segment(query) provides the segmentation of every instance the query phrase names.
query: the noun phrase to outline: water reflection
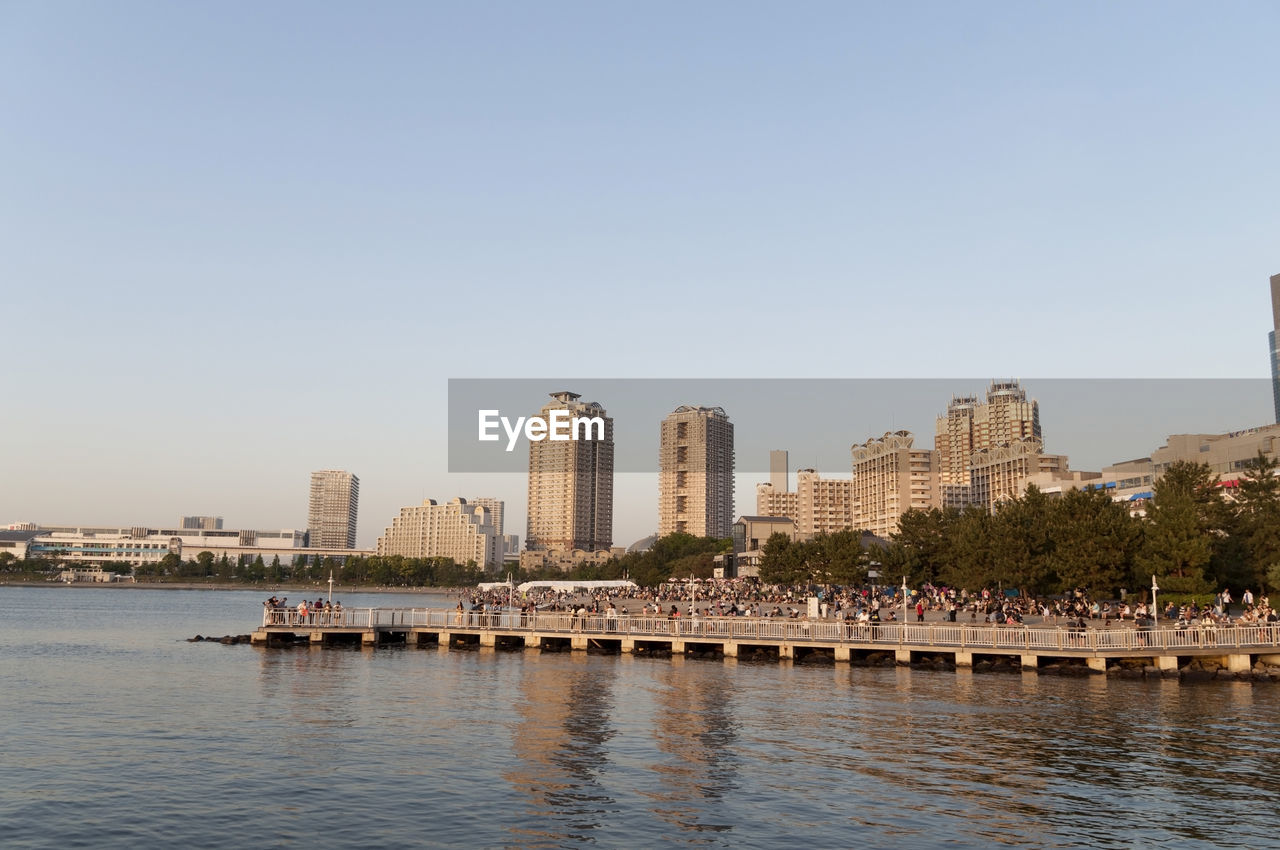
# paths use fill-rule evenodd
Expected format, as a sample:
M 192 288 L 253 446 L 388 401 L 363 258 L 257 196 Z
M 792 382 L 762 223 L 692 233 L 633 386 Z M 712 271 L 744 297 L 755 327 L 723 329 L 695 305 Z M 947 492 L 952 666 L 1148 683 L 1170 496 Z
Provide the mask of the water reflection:
M 657 670 L 651 732 L 658 751 L 666 757 L 658 760 L 650 767 L 659 779 L 646 794 L 654 803 L 652 811 L 658 818 L 682 831 L 729 831 L 735 825 L 717 820 L 714 804 L 737 790 L 739 758 L 735 751 L 738 722 L 734 715 L 735 681 L 722 666 L 708 667 L 707 662 L 687 662 L 680 658 L 677 663 Z
M 608 743 L 615 733 L 612 725 L 614 676 L 609 661 L 576 654 L 554 662 L 534 656 L 519 678 L 515 712 L 518 719 L 513 731 L 512 750 L 515 759 L 503 778 L 529 801 L 525 812 L 508 827 L 518 847 L 560 846 L 567 840 L 587 843 L 617 810 L 616 802 L 597 780 L 609 763 Z

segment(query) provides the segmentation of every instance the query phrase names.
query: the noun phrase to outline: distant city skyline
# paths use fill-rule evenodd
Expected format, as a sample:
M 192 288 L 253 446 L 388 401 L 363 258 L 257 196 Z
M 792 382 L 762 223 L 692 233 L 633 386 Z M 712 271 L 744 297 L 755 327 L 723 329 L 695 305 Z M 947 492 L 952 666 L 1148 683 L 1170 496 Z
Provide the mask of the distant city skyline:
M 1280 170 L 1273 166 L 1280 114 L 1272 81 L 1277 8 L 1268 4 L 920 5 L 817 2 L 795 11 L 743 4 L 484 6 L 391 2 L 369 9 L 283 0 L 266 6 L 10 3 L 0 37 L 6 123 L 0 154 L 9 167 L 0 208 L 0 280 L 5 281 L 5 408 L 0 420 L 0 522 L 171 526 L 179 515 L 224 516 L 227 527 L 306 528 L 301 482 L 316 468 L 352 469 L 362 480 L 358 545 L 367 548 L 404 505 L 480 492 L 505 499 L 507 527 L 519 531 L 527 514 L 525 470 L 489 475 L 449 472 L 449 378 L 569 378 L 618 417 L 613 542 L 625 545 L 656 530 L 656 472 L 625 472 L 624 422 L 608 382 L 656 377 L 953 379 L 946 392 L 978 392 L 993 377 L 1015 375 L 1035 394 L 1040 380 L 1076 378 L 1240 379 L 1261 384 L 1225 408 L 1162 412 L 1159 431 L 1238 429 L 1275 421 L 1270 365 L 1263 360 L 1268 278 L 1280 271 Z M 738 467 L 765 465 L 769 448 L 790 447 L 795 467 L 844 474 L 850 445 L 905 428 L 924 444 L 946 397 L 920 408 L 905 399 L 861 417 L 853 408 L 838 440 L 764 429 L 750 406 L 693 392 L 661 402 L 725 405 L 735 418 Z M 1041 395 L 1050 450 L 1088 468 L 1154 450 L 1166 433 L 1098 428 L 1096 410 L 1055 408 Z M 757 474 L 736 478 L 738 511 L 752 504 Z M 654 458 L 657 417 L 634 426 L 648 429 L 642 453 Z

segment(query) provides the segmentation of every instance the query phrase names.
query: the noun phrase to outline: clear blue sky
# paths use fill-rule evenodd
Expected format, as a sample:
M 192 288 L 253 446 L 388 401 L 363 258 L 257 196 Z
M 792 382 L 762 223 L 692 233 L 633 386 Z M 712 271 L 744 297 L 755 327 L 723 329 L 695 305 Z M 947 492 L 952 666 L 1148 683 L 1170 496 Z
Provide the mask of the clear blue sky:
M 443 422 L 448 377 L 855 377 L 1044 376 L 1266 377 L 1267 277 L 1280 271 L 1280 81 L 1274 69 L 1280 10 L 1274 3 L 555 3 L 79 2 L 0 0 L 0 292 L 4 309 L 4 404 L 0 418 L 0 522 L 168 524 L 184 513 L 223 514 L 234 527 L 303 527 L 310 470 L 347 467 L 363 478 L 359 543 L 369 546 L 401 505 L 462 494 L 506 497 L 513 531 L 523 533 L 524 479 L 449 476 Z M 657 525 L 653 479 L 620 477 L 615 540 L 627 544 Z M 928 443 L 932 422 L 883 424 L 914 429 Z M 753 510 L 744 484 L 738 512 Z

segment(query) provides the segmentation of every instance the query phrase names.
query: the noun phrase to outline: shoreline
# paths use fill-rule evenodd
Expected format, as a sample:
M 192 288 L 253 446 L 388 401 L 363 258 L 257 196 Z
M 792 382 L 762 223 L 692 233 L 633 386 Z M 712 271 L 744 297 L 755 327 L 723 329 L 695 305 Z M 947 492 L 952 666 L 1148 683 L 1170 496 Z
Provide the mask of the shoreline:
M 247 585 L 231 583 L 133 582 L 71 582 L 16 580 L 12 581 L 0 581 L 0 587 L 18 587 L 120 590 L 185 590 L 240 591 L 293 594 L 328 593 L 328 582 L 313 584 L 273 584 Z M 333 589 L 334 593 L 353 593 L 423 595 L 458 595 L 467 589 L 431 587 L 411 587 L 403 588 L 379 586 L 371 587 L 340 585 L 335 582 Z

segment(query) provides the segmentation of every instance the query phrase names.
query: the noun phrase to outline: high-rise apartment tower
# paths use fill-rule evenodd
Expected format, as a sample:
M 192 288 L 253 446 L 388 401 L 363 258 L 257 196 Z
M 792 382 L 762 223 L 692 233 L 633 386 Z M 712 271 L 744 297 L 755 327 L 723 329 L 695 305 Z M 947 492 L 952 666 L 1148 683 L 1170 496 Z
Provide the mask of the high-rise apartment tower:
M 661 422 L 659 456 L 659 516 L 658 532 L 661 537 L 678 532 L 701 537 L 729 538 L 734 518 L 734 426 L 722 408 L 681 405 Z
M 565 411 L 566 417 L 601 421 L 603 428 L 598 430 L 592 423 L 577 433 L 577 439 L 530 441 L 526 550 L 533 551 L 581 549 L 587 551 L 608 550 L 612 544 L 613 475 L 614 467 L 613 420 L 597 402 L 582 402 L 578 393 L 556 392 L 540 412 L 541 419 L 548 422 L 553 411 Z M 601 429 L 604 439 L 596 439 Z
M 992 381 L 983 403 L 975 396 L 953 397 L 945 414 L 936 420 L 935 445 L 938 455 L 937 473 L 941 505 L 959 507 L 970 503 L 971 468 L 975 454 L 983 450 L 1027 440 L 1042 440 L 1038 401 L 1029 399 L 1017 381 Z
M 356 542 L 359 484 L 358 477 L 348 472 L 339 470 L 322 470 L 311 473 L 308 521 L 309 542 L 312 547 L 354 549 Z

